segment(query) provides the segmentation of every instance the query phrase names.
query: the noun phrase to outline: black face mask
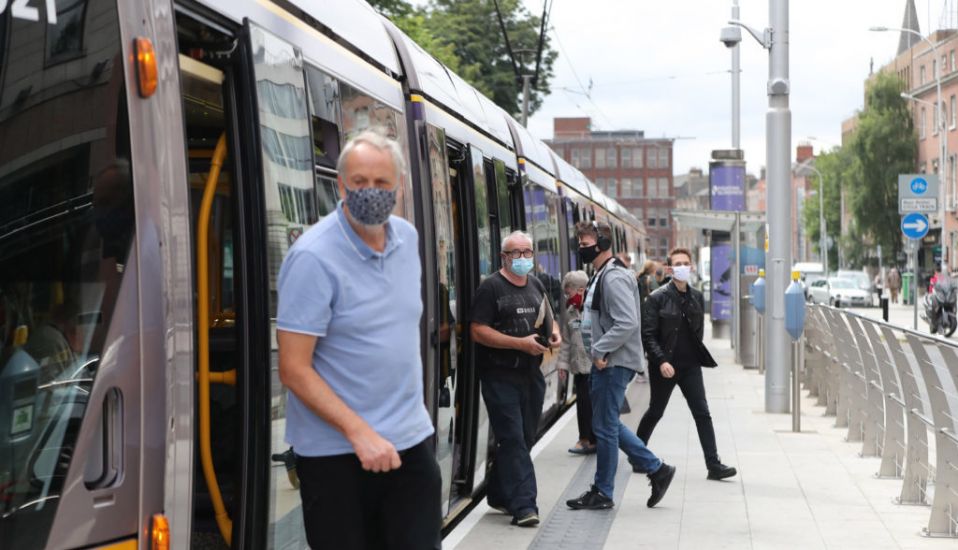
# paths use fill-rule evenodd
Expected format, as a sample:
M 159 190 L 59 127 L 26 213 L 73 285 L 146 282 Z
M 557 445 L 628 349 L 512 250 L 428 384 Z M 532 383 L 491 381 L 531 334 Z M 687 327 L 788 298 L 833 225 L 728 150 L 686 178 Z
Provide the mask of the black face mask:
M 598 256 L 601 253 L 597 244 L 591 246 L 579 247 L 579 253 L 580 257 L 584 263 L 592 263 Z

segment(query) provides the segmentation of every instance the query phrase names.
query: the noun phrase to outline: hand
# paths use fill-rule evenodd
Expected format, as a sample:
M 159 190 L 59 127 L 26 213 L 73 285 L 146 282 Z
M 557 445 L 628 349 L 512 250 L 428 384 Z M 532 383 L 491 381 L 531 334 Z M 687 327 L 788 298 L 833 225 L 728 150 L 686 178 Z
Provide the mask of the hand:
M 550 348 L 555 349 L 560 347 L 562 343 L 561 335 L 557 332 L 553 332 L 550 339 L 549 344 L 550 344 Z
M 594 360 L 594 364 L 598 370 L 602 370 L 608 366 L 608 360 L 604 358 L 600 358 L 602 359 L 596 359 Z
M 549 349 L 543 346 L 536 340 L 537 336 L 535 333 L 519 339 L 518 346 L 518 350 L 534 356 L 541 355 Z
M 348 437 L 364 470 L 374 472 L 386 472 L 397 469 L 401 466 L 401 460 L 393 444 L 381 436 L 367 425 L 356 436 Z
M 672 365 L 667 362 L 665 362 L 660 365 L 660 372 L 664 378 L 671 378 L 675 375 L 675 371 Z

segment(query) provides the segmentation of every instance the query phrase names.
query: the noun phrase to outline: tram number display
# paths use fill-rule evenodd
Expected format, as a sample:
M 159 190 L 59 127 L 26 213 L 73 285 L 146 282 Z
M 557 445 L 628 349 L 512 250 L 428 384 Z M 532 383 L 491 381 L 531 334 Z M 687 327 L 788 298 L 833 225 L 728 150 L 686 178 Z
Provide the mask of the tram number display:
M 10 4 L 11 15 L 13 18 L 36 22 L 40 21 L 39 10 L 36 6 L 31 5 L 31 2 L 36 0 L 12 0 L 12 4 L 7 0 L 0 0 L 0 15 L 2 15 Z M 56 0 L 45 0 L 45 8 L 48 24 L 53 25 L 57 23 L 57 19 Z

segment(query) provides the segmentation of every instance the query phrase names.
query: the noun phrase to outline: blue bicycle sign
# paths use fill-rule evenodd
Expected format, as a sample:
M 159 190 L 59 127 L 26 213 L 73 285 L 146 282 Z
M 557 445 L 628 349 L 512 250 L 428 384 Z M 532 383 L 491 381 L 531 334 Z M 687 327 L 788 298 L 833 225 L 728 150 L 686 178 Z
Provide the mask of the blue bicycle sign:
M 923 194 L 927 191 L 928 187 L 928 183 L 925 179 L 920 177 L 916 177 L 910 181 L 910 188 L 913 193 L 917 195 Z

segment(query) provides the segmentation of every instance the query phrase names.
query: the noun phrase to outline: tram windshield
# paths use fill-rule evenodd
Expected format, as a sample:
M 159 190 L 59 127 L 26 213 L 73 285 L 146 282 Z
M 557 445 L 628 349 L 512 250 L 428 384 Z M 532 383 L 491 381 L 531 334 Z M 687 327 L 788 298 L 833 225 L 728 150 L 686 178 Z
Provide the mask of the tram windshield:
M 88 488 L 110 486 L 110 474 L 88 456 L 73 456 L 96 373 L 113 342 L 108 334 L 113 311 L 122 307 L 119 293 L 133 242 L 134 219 L 126 93 L 115 0 L 77 0 L 44 3 L 58 12 L 47 14 L 43 2 L 34 2 L 38 16 L 28 19 L 21 10 L 0 11 L 0 542 L 8 548 L 39 548 L 45 546 L 68 472 L 74 462 Z

